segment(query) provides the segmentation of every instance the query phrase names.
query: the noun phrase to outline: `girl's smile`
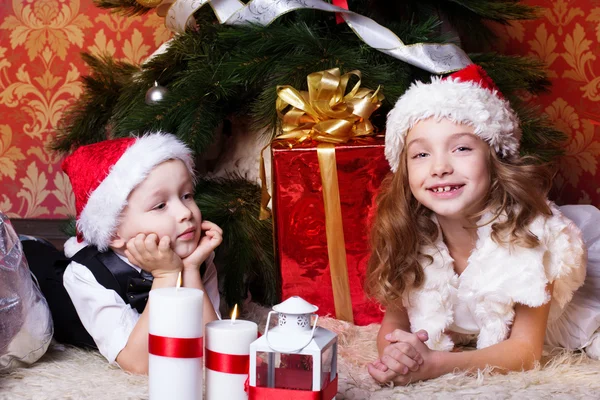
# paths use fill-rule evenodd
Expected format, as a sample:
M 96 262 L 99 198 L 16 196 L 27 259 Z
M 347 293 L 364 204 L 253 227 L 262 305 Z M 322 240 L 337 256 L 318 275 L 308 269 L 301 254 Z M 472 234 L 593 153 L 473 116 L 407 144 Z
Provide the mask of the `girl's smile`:
M 456 124 L 447 119 L 437 121 L 431 118 L 419 121 L 407 134 L 406 158 L 409 186 L 414 197 L 422 204 L 441 217 L 460 219 L 481 211 L 490 188 L 489 157 L 489 146 L 474 133 L 474 128 L 464 124 Z
M 452 198 L 458 196 L 462 191 L 464 184 L 442 184 L 427 188 L 435 197 L 445 199 Z

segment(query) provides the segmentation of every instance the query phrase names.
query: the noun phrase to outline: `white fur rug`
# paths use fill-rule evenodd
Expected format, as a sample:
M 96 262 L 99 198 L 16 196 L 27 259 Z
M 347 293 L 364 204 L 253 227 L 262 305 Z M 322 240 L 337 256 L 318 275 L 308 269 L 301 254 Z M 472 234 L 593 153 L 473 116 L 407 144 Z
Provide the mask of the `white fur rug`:
M 403 387 L 380 387 L 370 377 L 364 365 L 376 358 L 375 338 L 379 325 L 358 327 L 330 318 L 320 318 L 320 325 L 339 334 L 339 385 L 337 399 L 495 399 L 600 399 L 600 361 L 591 360 L 584 354 L 564 352 L 547 353 L 540 366 L 535 370 L 504 375 L 493 375 L 484 371 L 475 376 L 463 374 L 449 374 L 436 379 Z M 147 377 L 130 375 L 115 367 L 109 366 L 99 353 L 53 344 L 44 357 L 31 367 L 17 369 L 0 377 L 0 400 L 75 399 L 116 399 L 147 399 Z M 248 319 L 256 320 L 264 328 L 263 312 L 259 311 Z

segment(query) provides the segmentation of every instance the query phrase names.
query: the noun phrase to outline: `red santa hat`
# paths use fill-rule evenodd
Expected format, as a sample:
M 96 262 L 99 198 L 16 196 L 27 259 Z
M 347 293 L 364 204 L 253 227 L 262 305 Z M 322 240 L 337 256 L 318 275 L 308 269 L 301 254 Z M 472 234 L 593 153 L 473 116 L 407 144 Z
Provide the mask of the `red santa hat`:
M 445 118 L 455 123 L 469 125 L 474 128 L 474 133 L 488 143 L 496 152 L 504 157 L 509 157 L 518 154 L 521 135 L 519 120 L 514 111 L 482 67 L 473 64 L 446 77 L 434 77 L 430 83 L 416 82 L 401 96 L 387 117 L 385 154 L 393 172 L 397 171 L 402 151 L 408 131 L 419 121 L 431 118 L 438 120 Z
M 88 243 L 97 246 L 100 251 L 108 249 L 111 239 L 118 226 L 120 215 L 127 203 L 127 199 L 132 190 L 143 181 L 156 166 L 168 160 L 175 159 L 182 160 L 193 177 L 193 161 L 190 149 L 173 135 L 159 132 L 139 137 L 113 139 L 79 147 L 63 161 L 62 168 L 69 178 L 75 195 L 78 241 L 84 240 Z

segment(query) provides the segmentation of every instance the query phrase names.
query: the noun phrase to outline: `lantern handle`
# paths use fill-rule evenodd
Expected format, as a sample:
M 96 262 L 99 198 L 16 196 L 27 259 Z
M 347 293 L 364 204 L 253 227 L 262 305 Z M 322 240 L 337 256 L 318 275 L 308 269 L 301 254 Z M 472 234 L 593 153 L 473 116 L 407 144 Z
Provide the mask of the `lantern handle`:
M 319 316 L 315 314 L 311 314 L 316 317 L 311 334 L 307 342 L 299 347 L 295 348 L 286 348 L 275 346 L 270 342 L 269 337 L 270 318 L 272 313 L 279 313 L 276 311 L 269 311 L 267 321 L 265 329 L 265 335 L 268 346 L 272 349 L 278 352 L 283 353 L 295 353 L 301 350 L 308 345 L 313 338 Z

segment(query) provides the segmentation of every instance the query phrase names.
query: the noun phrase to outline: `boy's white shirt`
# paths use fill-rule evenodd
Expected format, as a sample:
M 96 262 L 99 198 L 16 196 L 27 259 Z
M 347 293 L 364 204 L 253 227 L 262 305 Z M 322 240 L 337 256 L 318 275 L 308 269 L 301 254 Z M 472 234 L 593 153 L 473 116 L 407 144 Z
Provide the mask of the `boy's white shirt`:
M 123 300 L 114 290 L 108 289 L 98 283 L 91 271 L 85 265 L 72 261 L 65 270 L 63 278 L 63 283 L 74 305 L 82 324 L 94 340 L 101 354 L 112 364 L 116 364 L 115 360 L 119 353 L 125 346 L 130 335 L 140 317 L 139 313 Z M 212 303 L 216 313 L 219 317 L 220 298 L 218 288 L 217 272 L 214 263 L 214 251 L 206 261 L 206 268 L 202 281 L 206 292 Z M 80 249 L 86 246 L 85 242 L 76 245 L 72 242 L 65 244 L 65 252 L 68 257 L 72 256 Z M 127 258 L 116 254 L 124 261 L 140 273 L 142 269 L 130 263 Z
M 425 343 L 433 350 L 451 350 L 455 343 L 445 331 L 453 329 L 456 312 L 470 312 L 463 321 L 472 326 L 476 323 L 478 330 L 477 348 L 487 347 L 507 339 L 514 319 L 514 305 L 518 303 L 533 307 L 541 306 L 551 299 L 545 288 L 550 283 L 554 283 L 549 323 L 557 319 L 577 288 L 583 284 L 586 272 L 586 254 L 580 230 L 551 203 L 552 217 L 539 216 L 529 226 L 530 231 L 540 239 L 540 246 L 530 249 L 516 246 L 511 250 L 494 242 L 491 237 L 491 223 L 478 228 L 478 238 L 476 246 L 468 260 L 468 265 L 459 278 L 454 269 L 453 260 L 440 234 L 434 246 L 424 247 L 423 252 L 433 258 L 433 263 L 424 257 L 420 262 L 424 266 L 425 280 L 422 287 L 408 291 L 402 299 L 403 305 L 407 309 L 412 333 L 424 328 L 429 333 L 429 340 Z M 483 215 L 481 222 L 490 221 L 492 214 Z

